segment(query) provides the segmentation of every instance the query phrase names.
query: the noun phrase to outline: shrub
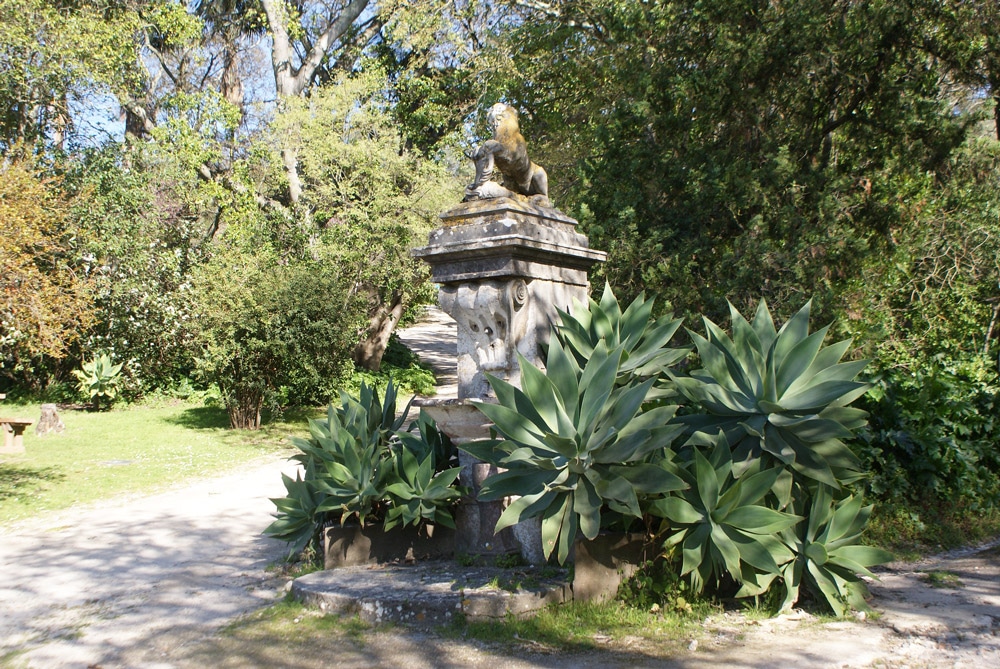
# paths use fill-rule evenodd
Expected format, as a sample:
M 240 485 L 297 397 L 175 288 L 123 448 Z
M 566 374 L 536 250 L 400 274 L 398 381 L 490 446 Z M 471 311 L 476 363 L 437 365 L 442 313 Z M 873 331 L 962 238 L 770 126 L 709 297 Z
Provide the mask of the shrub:
M 260 424 L 262 407 L 266 401 L 297 404 L 323 402 L 334 396 L 337 383 L 348 374 L 350 353 L 356 341 L 361 315 L 336 267 L 326 263 L 303 261 L 280 262 L 264 253 L 250 254 L 231 249 L 219 253 L 211 262 L 194 272 L 192 329 L 198 372 L 204 382 L 218 384 L 233 428 L 256 429 Z
M 301 453 L 291 458 L 301 463 L 303 471 L 293 479 L 283 474 L 287 495 L 273 500 L 277 508 L 276 519 L 263 533 L 290 543 L 290 555 L 310 547 L 318 554 L 323 526 L 333 523 L 345 524 L 353 519 L 361 525 L 381 522 L 386 529 L 401 525 L 418 525 L 432 522 L 455 528 L 452 510 L 463 490 L 455 484 L 460 468 L 452 467 L 454 450 L 446 436 L 438 431 L 433 420 L 423 414 L 407 433 L 401 431 L 409 405 L 397 417 L 396 408 L 396 389 L 390 380 L 381 399 L 375 388 L 363 384 L 358 398 L 342 393 L 340 407 L 329 406 L 326 421 L 310 420 L 310 439 L 292 438 Z
M 515 497 L 496 525 L 498 530 L 525 518 L 541 516 L 545 552 L 564 562 L 578 528 L 590 539 L 613 513 L 661 521 L 656 529 L 667 556 L 680 551 L 680 572 L 697 595 L 709 584 L 737 583 L 737 596 L 757 596 L 779 582 L 786 587 L 785 607 L 797 601 L 802 585 L 840 614 L 850 606 L 863 606 L 864 586 L 857 574 L 891 557 L 883 551 L 857 545 L 870 511 L 851 490 L 864 475 L 859 461 L 843 442 L 865 423 L 865 412 L 847 406 L 869 387 L 855 379 L 865 362 L 841 362 L 850 342 L 822 347 L 827 327 L 810 335 L 808 303 L 778 331 L 764 301 L 750 323 L 732 308 L 732 338 L 706 318 L 707 338 L 689 331 L 703 366 L 686 374 L 660 365 L 676 363 L 682 356 L 665 348 L 675 325 L 650 320 L 651 305 L 640 298 L 623 311 L 609 290 L 601 302 L 567 315 L 551 335 L 545 374 L 521 359 L 523 391 L 489 376 L 499 404 L 477 404 L 504 439 L 462 446 L 473 455 L 508 470 L 487 479 L 482 490 L 487 499 Z M 665 373 L 686 403 L 681 416 L 659 399 L 650 402 L 649 391 Z M 681 432 L 688 438 L 677 447 L 673 439 Z
M 872 474 L 867 484 L 869 494 L 880 501 L 922 509 L 926 504 L 957 506 L 976 512 L 1000 509 L 1000 422 L 996 417 L 1000 402 L 1000 384 L 991 363 L 966 365 L 947 364 L 939 358 L 916 370 L 888 369 L 877 376 L 871 392 L 861 402 L 871 415 L 869 425 L 854 448 Z

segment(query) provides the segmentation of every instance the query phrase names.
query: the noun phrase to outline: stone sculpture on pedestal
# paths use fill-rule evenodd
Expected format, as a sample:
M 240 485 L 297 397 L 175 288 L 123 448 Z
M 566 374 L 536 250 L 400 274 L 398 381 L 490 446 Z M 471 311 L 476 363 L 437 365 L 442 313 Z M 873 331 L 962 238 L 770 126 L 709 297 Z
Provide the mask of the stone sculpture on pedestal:
M 468 400 L 495 401 L 486 373 L 520 386 L 517 352 L 533 364 L 543 366 L 542 347 L 558 317 L 557 309 L 569 310 L 574 299 L 585 302 L 589 295 L 588 271 L 593 264 L 604 260 L 607 254 L 590 249 L 587 238 L 575 230 L 576 221 L 549 205 L 546 171 L 530 161 L 517 125 L 517 112 L 506 105 L 495 105 L 489 112 L 495 135 L 469 156 L 476 164 L 476 178 L 466 191 L 465 202 L 441 215 L 442 227 L 430 233 L 428 245 L 412 252 L 431 265 L 431 280 L 439 286 L 439 305 L 458 322 L 458 400 L 425 400 L 424 405 L 444 432 L 459 444 L 489 437 L 489 422 Z M 499 502 L 484 503 L 469 499 L 459 509 L 457 516 L 456 551 L 475 555 L 509 552 L 519 547 L 523 556 L 534 564 L 543 561 L 537 522 L 513 527 L 516 544 L 508 535 L 494 536 L 491 531 L 503 508 Z M 490 468 L 462 451 L 459 459 L 466 468 L 461 481 L 476 491 Z M 495 166 L 503 176 L 503 185 L 489 180 Z

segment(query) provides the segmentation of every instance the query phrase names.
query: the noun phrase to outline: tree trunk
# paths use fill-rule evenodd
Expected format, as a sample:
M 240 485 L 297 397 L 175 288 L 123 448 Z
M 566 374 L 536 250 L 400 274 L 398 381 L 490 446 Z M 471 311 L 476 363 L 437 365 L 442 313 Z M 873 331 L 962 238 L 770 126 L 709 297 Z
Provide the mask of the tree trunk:
M 261 410 L 263 403 L 263 397 L 260 392 L 248 390 L 235 390 L 231 398 L 227 398 L 226 406 L 232 429 L 258 430 L 261 425 Z
M 402 314 L 404 307 L 402 292 L 396 291 L 387 305 L 379 305 L 370 320 L 366 338 L 356 346 L 353 356 L 356 364 L 363 369 L 371 371 L 376 371 L 380 369 L 382 358 L 392 333 Z

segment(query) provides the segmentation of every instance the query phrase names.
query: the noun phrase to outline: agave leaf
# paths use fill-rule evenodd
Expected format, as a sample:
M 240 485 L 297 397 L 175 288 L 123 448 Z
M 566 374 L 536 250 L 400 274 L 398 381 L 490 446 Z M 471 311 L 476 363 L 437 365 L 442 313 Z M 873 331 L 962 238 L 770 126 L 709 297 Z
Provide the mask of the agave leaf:
M 681 576 L 690 573 L 702 565 L 704 560 L 706 548 L 708 544 L 707 540 L 711 533 L 711 526 L 706 523 L 701 523 L 685 533 L 682 544 L 682 565 Z M 700 589 L 695 588 L 698 593 Z
M 715 468 L 709 462 L 699 451 L 695 451 L 694 456 L 695 475 L 697 484 L 696 491 L 705 509 L 715 509 L 719 500 L 719 491 L 720 485 Z
M 703 510 L 698 509 L 690 503 L 680 497 L 671 496 L 653 501 L 650 506 L 650 510 L 656 515 L 681 525 L 694 525 L 706 521 L 707 517 Z
M 776 376 L 778 397 L 783 397 L 793 383 L 802 380 L 804 375 L 811 367 L 821 347 L 827 333 L 829 325 L 806 337 L 793 346 L 784 357 L 776 360 L 778 364 Z
M 587 539 L 594 539 L 600 530 L 601 520 L 600 510 L 602 505 L 602 501 L 593 485 L 584 477 L 580 477 L 578 485 L 573 495 L 573 510 L 579 517 L 580 530 Z
M 558 341 L 551 341 L 546 362 L 546 372 L 558 395 L 559 404 L 569 413 L 569 420 L 575 424 L 579 418 L 578 403 L 579 393 L 579 379 L 581 371 L 574 358 L 568 354 Z
M 490 476 L 483 484 L 479 493 L 479 498 L 484 501 L 492 501 L 515 495 L 528 495 L 544 492 L 548 486 L 556 477 L 557 472 L 553 470 L 531 469 L 516 469 Z
M 557 493 L 547 490 L 538 493 L 525 495 L 514 500 L 503 512 L 498 520 L 494 532 L 498 533 L 505 528 L 513 525 L 525 519 L 538 515 L 552 503 L 557 497 Z
M 542 548 L 546 558 L 550 557 L 555 550 L 560 565 L 566 562 L 577 530 L 577 517 L 573 512 L 572 496 L 568 494 L 560 495 L 559 502 L 548 505 L 542 515 L 541 529 L 542 533 Z
M 785 359 L 789 353 L 797 344 L 808 336 L 808 323 L 811 306 L 811 299 L 790 319 L 780 328 L 773 344 L 773 358 L 775 362 Z
M 802 516 L 795 516 L 761 506 L 747 505 L 735 509 L 725 517 L 722 522 L 735 528 L 758 534 L 776 533 L 793 526 L 802 520 Z
M 613 474 L 627 480 L 634 488 L 639 493 L 650 495 L 685 489 L 689 486 L 678 476 L 666 470 L 663 466 L 657 464 L 641 463 L 629 466 L 613 466 L 608 469 Z
M 785 410 L 792 411 L 821 410 L 828 405 L 835 403 L 846 395 L 860 391 L 859 396 L 868 390 L 869 386 L 864 383 L 849 381 L 828 381 L 809 386 L 796 393 L 786 395 L 781 398 L 781 404 Z

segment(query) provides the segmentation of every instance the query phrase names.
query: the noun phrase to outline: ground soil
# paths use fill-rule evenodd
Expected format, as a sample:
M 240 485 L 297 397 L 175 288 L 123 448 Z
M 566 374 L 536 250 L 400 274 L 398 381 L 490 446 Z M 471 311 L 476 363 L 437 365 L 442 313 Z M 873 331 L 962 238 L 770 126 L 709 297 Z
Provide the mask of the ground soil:
M 288 579 L 271 567 L 283 557 L 284 545 L 260 536 L 274 508 L 268 498 L 282 495 L 280 472 L 292 470 L 288 463 L 273 456 L 245 468 L 153 496 L 113 500 L 0 530 L 0 667 L 68 667 L 297 667 L 480 667 L 484 668 L 671 667 L 690 669 L 713 667 L 1000 667 L 1000 542 L 934 557 L 920 562 L 890 564 L 871 587 L 876 615 L 849 621 L 824 622 L 802 612 L 773 619 L 755 620 L 738 613 L 712 615 L 683 639 L 636 637 L 616 640 L 597 635 L 595 650 L 555 652 L 536 643 L 496 646 L 419 629 L 334 627 L 319 640 L 259 639 L 222 632 L 228 623 L 282 598 Z M 432 341 L 455 334 L 439 314 L 422 326 Z

